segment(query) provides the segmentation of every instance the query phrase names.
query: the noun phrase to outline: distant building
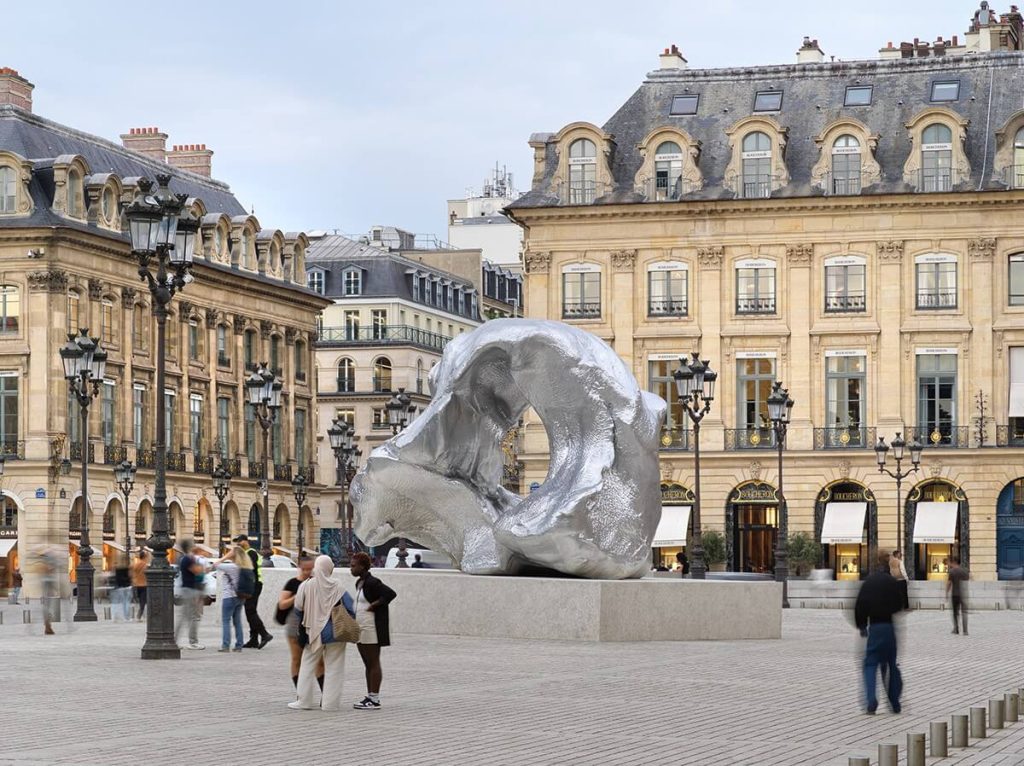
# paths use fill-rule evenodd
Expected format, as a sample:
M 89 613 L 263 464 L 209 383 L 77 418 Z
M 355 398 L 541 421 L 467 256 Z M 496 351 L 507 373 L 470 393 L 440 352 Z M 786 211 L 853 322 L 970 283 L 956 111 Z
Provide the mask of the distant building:
M 522 273 L 523 230 L 502 214 L 501 210 L 516 200 L 519 194 L 514 188 L 511 174 L 496 166 L 490 179 L 484 183 L 482 193 L 478 195 L 467 189 L 467 198 L 448 200 L 448 240 L 453 247 L 468 249 L 477 248 L 481 250 L 484 259 L 501 268 L 514 273 Z

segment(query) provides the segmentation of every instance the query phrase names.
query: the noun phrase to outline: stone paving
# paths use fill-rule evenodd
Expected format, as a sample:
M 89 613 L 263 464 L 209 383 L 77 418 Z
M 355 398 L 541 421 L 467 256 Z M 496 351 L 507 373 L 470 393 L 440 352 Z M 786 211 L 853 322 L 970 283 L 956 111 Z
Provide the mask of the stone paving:
M 905 735 L 1024 684 L 1024 668 L 1019 649 L 1024 617 L 1019 611 L 976 613 L 970 637 L 951 636 L 947 612 L 914 612 L 904 620 L 901 664 L 906 682 L 903 715 L 863 715 L 858 667 L 859 639 L 841 610 L 789 610 L 784 617 L 784 638 L 779 641 L 601 644 L 399 636 L 385 654 L 382 711 L 293 712 L 284 705 L 292 698 L 283 636 L 262 650 L 219 655 L 215 615 L 208 615 L 201 634 L 208 650 L 184 653 L 181 662 L 142 662 L 138 657 L 145 627 L 141 623 L 60 624 L 56 637 L 42 637 L 40 626 L 5 623 L 0 629 L 0 683 L 6 706 L 0 742 L 0 764 L 125 764 L 260 763 L 519 766 L 556 764 L 845 765 L 850 754 L 877 755 L 878 742 L 905 743 Z M 1024 721 L 930 764 L 1024 764 Z M 346 659 L 346 698 L 362 697 L 361 663 L 351 648 Z

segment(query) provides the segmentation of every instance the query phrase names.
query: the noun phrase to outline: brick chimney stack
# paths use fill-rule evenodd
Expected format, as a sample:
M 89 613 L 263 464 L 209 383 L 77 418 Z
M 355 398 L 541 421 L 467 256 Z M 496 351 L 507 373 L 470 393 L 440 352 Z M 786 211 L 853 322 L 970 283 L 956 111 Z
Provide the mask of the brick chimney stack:
M 659 65 L 661 69 L 687 69 L 688 63 L 674 43 L 670 48 L 665 48 L 662 54 L 659 55 Z
M 120 135 L 122 145 L 126 148 L 162 162 L 167 162 L 166 142 L 168 135 L 162 132 L 156 127 L 146 127 L 144 128 L 131 128 L 129 133 Z
M 187 145 L 174 145 L 166 158 L 167 163 L 175 167 L 208 177 L 211 177 L 213 151 L 207 149 L 206 144 L 191 144 Z
M 17 71 L 8 67 L 0 67 L 0 104 L 9 104 L 29 112 L 32 112 L 32 93 L 35 86 L 19 75 Z

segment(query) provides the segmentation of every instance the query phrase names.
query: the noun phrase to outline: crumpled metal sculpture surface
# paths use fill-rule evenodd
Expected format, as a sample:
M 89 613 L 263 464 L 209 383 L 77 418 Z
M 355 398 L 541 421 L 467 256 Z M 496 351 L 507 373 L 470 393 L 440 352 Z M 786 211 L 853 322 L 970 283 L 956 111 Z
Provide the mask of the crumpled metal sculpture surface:
M 368 545 L 380 545 L 400 535 L 448 553 L 465 572 L 480 574 L 517 573 L 537 567 L 585 577 L 615 579 L 639 577 L 649 570 L 651 543 L 661 514 L 657 440 L 667 404 L 660 398 L 641 389 L 625 364 L 605 342 L 593 335 L 561 323 L 541 320 L 496 319 L 451 341 L 429 377 L 433 401 L 404 431 L 374 450 L 351 487 L 355 532 Z M 503 488 L 502 438 L 528 407 L 533 407 L 545 426 L 550 446 L 549 474 L 541 487 L 524 498 Z

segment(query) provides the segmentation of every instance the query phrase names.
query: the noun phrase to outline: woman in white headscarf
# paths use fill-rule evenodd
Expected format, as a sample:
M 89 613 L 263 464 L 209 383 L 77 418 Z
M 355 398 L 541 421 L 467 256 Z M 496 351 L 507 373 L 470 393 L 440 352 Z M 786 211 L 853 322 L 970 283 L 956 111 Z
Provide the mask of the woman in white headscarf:
M 344 593 L 341 583 L 332 578 L 334 567 L 332 560 L 327 555 L 320 555 L 315 560 L 311 577 L 302 582 L 295 597 L 294 606 L 308 639 L 302 654 L 297 687 L 298 699 L 287 706 L 293 709 L 315 709 L 318 705 L 317 695 L 321 692 L 317 680 L 317 667 L 322 658 L 324 670 L 323 688 L 319 706 L 323 711 L 340 711 L 344 667 L 345 643 L 334 641 L 331 620 L 332 609 L 342 601 Z

